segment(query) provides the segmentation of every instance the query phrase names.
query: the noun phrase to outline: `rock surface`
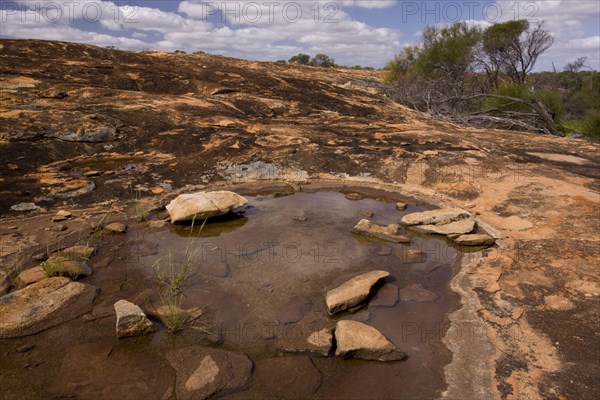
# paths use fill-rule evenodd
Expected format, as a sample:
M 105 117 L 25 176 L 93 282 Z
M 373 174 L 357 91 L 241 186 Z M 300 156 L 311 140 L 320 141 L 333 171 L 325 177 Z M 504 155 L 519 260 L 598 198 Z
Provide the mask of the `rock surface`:
M 303 399 L 315 392 L 321 386 L 321 375 L 319 371 L 313 364 L 310 358 L 305 356 L 297 356 L 295 357 L 284 357 L 270 358 L 257 361 L 255 374 L 258 381 L 269 391 L 273 398 L 282 399 Z
M 493 237 L 487 234 L 464 234 L 454 239 L 453 238 L 454 242 L 460 245 L 467 246 L 490 246 L 494 245 L 495 241 Z
M 401 219 L 401 223 L 408 226 L 419 225 L 436 225 L 445 224 L 472 217 L 470 212 L 460 209 L 437 209 L 422 212 L 407 214 Z
M 287 352 L 294 353 L 308 353 L 323 356 L 327 356 L 331 350 L 333 339 L 334 323 L 316 313 L 311 313 L 295 324 L 285 326 L 279 339 L 276 344 L 277 349 Z
M 124 234 L 126 233 L 128 228 L 126 224 L 118 222 L 108 224 L 104 227 L 104 231 L 109 233 L 118 234 Z
M 20 337 L 33 334 L 64 323 L 91 311 L 93 307 L 93 301 L 96 296 L 97 288 L 62 277 L 55 277 L 46 279 L 30 285 L 25 288 L 8 294 L 0 298 L 0 338 Z
M 431 302 L 436 301 L 439 297 L 437 294 L 429 290 L 425 289 L 422 284 L 413 284 L 406 287 L 400 289 L 400 300 L 404 302 L 414 301 L 417 302 Z
M 474 231 L 475 225 L 475 221 L 471 218 L 467 218 L 469 219 L 464 219 L 442 224 L 414 225 L 409 228 L 420 233 L 431 234 L 436 234 L 448 236 L 449 235 L 460 235 Z
M 194 219 L 198 221 L 208 218 L 223 215 L 234 209 L 247 204 L 247 200 L 243 197 L 233 192 L 227 191 L 216 191 L 212 192 L 202 192 L 180 195 L 172 201 L 166 207 L 171 218 L 171 222 L 174 223 L 181 221 L 190 221 Z
M 155 331 L 154 325 L 152 323 L 138 306 L 125 300 L 119 300 L 113 305 L 116 313 L 116 332 L 118 338 L 124 338 L 129 337 L 142 336 Z
M 241 353 L 225 351 L 220 349 L 204 348 L 195 346 L 178 349 L 167 353 L 167 359 L 176 371 L 177 376 L 176 389 L 177 400 L 204 400 L 216 395 L 220 396 L 242 390 L 248 386 L 251 381 L 252 361 L 245 355 Z
M 382 279 L 390 275 L 388 272 L 378 270 L 365 273 L 357 276 L 347 281 L 338 287 L 327 292 L 325 298 L 327 310 L 330 315 L 349 309 L 363 302 L 369 295 L 373 286 Z
M 45 261 L 40 264 L 40 266 L 48 276 L 64 276 L 76 279 L 83 277 L 89 276 L 93 273 L 86 262 L 77 259 L 67 258 L 64 253 L 54 253 Z
M 369 304 L 369 306 L 375 306 L 392 307 L 397 304 L 399 299 L 398 286 L 391 284 L 385 284 L 379 289 Z
M 44 279 L 48 278 L 48 274 L 39 266 L 22 271 L 17 277 L 16 280 L 17 285 L 23 286 L 27 286 L 34 283 L 38 282 Z
M 363 323 L 355 321 L 344 320 L 338 322 L 335 331 L 335 337 L 337 345 L 335 355 L 347 358 L 355 358 L 367 360 L 384 361 L 396 361 L 406 359 L 406 354 L 401 351 L 376 329 Z
M 407 236 L 400 234 L 401 230 L 400 226 L 396 224 L 391 224 L 387 226 L 382 226 L 372 223 L 368 219 L 363 219 L 351 230 L 355 233 L 361 234 L 396 243 L 410 243 L 411 240 Z

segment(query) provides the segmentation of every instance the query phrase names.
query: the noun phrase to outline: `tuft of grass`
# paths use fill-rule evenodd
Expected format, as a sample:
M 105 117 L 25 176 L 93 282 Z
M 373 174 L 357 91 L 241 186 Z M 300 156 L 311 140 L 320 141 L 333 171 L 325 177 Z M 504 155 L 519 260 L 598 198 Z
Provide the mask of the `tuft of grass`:
M 182 258 L 178 261 L 169 249 L 166 258 L 158 258 L 152 266 L 154 272 L 159 285 L 160 302 L 163 305 L 157 313 L 166 329 L 169 334 L 174 334 L 187 328 L 191 328 L 201 330 L 206 333 L 211 334 L 207 329 L 206 325 L 195 316 L 191 314 L 190 310 L 183 310 L 181 306 L 186 285 L 193 273 L 193 265 L 196 260 L 198 253 L 197 241 L 192 236 L 195 221 L 192 221 L 189 240 Z M 201 231 L 206 223 L 206 219 L 200 228 Z

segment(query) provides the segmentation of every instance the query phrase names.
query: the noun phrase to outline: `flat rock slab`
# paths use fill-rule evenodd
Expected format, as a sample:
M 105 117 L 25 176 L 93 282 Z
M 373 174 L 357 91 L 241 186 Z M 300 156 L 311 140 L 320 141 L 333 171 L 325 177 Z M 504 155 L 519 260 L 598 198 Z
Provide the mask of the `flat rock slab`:
M 215 277 L 224 278 L 228 277 L 230 274 L 230 268 L 228 263 L 220 261 L 213 262 L 204 262 L 200 264 L 198 268 L 201 273 Z
M 243 390 L 248 387 L 251 381 L 252 362 L 245 354 L 217 349 L 194 346 L 178 349 L 167 353 L 167 359 L 176 371 L 177 376 L 176 383 L 176 395 L 178 400 L 204 400 L 216 395 L 223 395 Z
M 75 345 L 68 348 L 57 373 L 53 373 L 46 398 L 93 399 L 153 399 L 170 398 L 173 388 L 173 372 L 158 353 L 149 351 L 143 346 L 132 347 L 126 346 L 115 346 L 114 338 L 105 338 L 89 343 Z
M 93 301 L 97 293 L 96 287 L 78 282 L 73 282 L 69 279 L 64 277 L 55 277 L 46 279 L 30 285 L 23 289 L 8 294 L 0 298 L 0 338 L 7 338 L 24 336 L 34 334 L 69 321 L 91 311 L 93 307 Z
M 431 302 L 436 301 L 439 297 L 436 293 L 424 288 L 423 284 L 414 284 L 400 289 L 400 300 L 404 302 L 414 301 L 417 302 Z
M 335 331 L 335 337 L 337 345 L 335 355 L 347 358 L 353 358 L 378 361 L 396 361 L 406 359 L 406 354 L 401 351 L 382 334 L 376 329 L 361 322 L 348 320 L 338 321 Z
M 491 246 L 495 244 L 495 239 L 491 236 L 487 234 L 464 234 L 452 240 L 456 243 L 465 246 Z
M 335 326 L 333 322 L 316 313 L 311 313 L 295 324 L 289 325 L 284 328 L 280 337 L 276 344 L 277 349 L 287 352 L 294 353 L 308 353 L 323 356 L 327 356 L 331 350 L 333 339 L 333 333 Z
M 353 229 L 352 232 L 396 243 L 410 243 L 412 239 L 400 233 L 402 228 L 397 224 L 391 224 L 387 226 L 381 226 L 373 223 L 366 219 L 362 219 Z
M 396 305 L 399 299 L 398 286 L 391 284 L 386 284 L 379 289 L 369 304 L 371 306 L 375 306 L 392 307 Z
M 35 267 L 31 268 L 21 272 L 16 279 L 17 285 L 27 286 L 40 281 L 49 277 L 47 274 L 39 265 Z
M 245 198 L 233 192 L 227 191 L 215 191 L 213 192 L 202 192 L 180 195 L 169 203 L 166 207 L 171 219 L 172 223 L 195 220 L 200 221 L 207 218 L 223 215 L 236 208 L 244 206 L 248 202 Z
M 116 332 L 118 338 L 141 336 L 155 331 L 154 326 L 144 313 L 139 306 L 125 300 L 119 300 L 113 305 L 116 313 Z
M 462 235 L 473 231 L 475 227 L 475 221 L 473 218 L 469 218 L 448 223 L 435 225 L 414 225 L 409 228 L 419 233 L 432 234 L 436 234 L 448 236 L 449 235 Z
M 255 374 L 257 379 L 274 398 L 283 399 L 303 399 L 315 392 L 320 387 L 322 378 L 320 373 L 308 356 L 297 356 L 293 357 L 286 357 L 270 358 L 257 361 Z
M 276 315 L 277 320 L 281 323 L 286 324 L 292 323 L 300 321 L 307 312 L 309 312 L 312 307 L 312 302 L 304 296 L 300 295 L 291 298 L 282 308 Z
M 401 220 L 402 224 L 410 226 L 417 225 L 436 225 L 445 224 L 468 218 L 472 216 L 468 211 L 460 209 L 439 209 L 435 210 L 431 210 L 422 212 L 407 214 Z
M 377 270 L 365 273 L 352 278 L 336 288 L 329 291 L 325 294 L 325 299 L 327 310 L 330 315 L 349 309 L 363 302 L 369 295 L 373 286 L 380 280 L 388 276 L 389 272 Z

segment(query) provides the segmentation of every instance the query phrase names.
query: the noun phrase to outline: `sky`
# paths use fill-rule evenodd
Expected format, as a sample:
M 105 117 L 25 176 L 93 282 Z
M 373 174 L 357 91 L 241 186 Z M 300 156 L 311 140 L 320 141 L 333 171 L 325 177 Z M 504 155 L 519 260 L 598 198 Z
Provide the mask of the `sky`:
M 29 38 L 78 42 L 102 46 L 112 46 L 124 50 L 198 51 L 240 58 L 269 61 L 287 59 L 298 53 L 316 54 L 325 53 L 341 65 L 359 65 L 380 68 L 405 46 L 418 42 L 422 31 L 426 25 L 443 25 L 461 21 L 485 27 L 493 23 L 516 19 L 527 19 L 533 24 L 544 21 L 546 28 L 555 38 L 555 44 L 539 59 L 536 70 L 562 69 L 565 64 L 579 57 L 587 57 L 590 68 L 600 70 L 600 0 L 495 1 L 491 0 L 436 1 L 364 0 L 183 0 L 142 0 L 120 1 L 78 0 L 0 0 L 0 38 Z

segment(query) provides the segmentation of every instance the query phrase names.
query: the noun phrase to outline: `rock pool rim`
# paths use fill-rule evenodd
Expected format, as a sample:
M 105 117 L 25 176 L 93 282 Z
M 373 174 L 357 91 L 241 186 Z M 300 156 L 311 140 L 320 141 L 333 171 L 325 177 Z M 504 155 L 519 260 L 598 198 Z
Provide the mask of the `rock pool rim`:
M 443 378 L 446 390 L 441 393 L 441 398 L 459 398 L 468 394 L 478 392 L 483 397 L 493 398 L 496 394 L 488 382 L 494 382 L 494 368 L 480 368 L 479 365 L 494 365 L 494 353 L 497 347 L 492 339 L 483 334 L 487 329 L 484 323 L 476 318 L 478 308 L 476 295 L 465 271 L 468 265 L 474 262 L 473 257 L 465 257 L 461 250 L 453 266 L 453 275 L 446 289 L 450 296 L 457 298 L 456 309 L 448 311 L 444 319 L 441 346 L 452 355 L 451 362 L 444 367 Z M 245 196 L 274 194 L 280 192 L 290 195 L 297 192 L 335 191 L 342 193 L 362 193 L 372 198 L 385 197 L 379 200 L 400 201 L 414 205 L 438 208 L 447 208 L 462 207 L 458 201 L 434 190 L 408 184 L 386 183 L 378 179 L 357 177 L 345 178 L 327 176 L 292 182 L 283 180 L 240 182 L 223 181 L 200 185 L 191 185 L 170 193 L 169 197 L 196 190 L 231 190 Z M 502 250 L 504 235 L 501 230 L 475 215 L 476 223 L 497 241 L 494 246 Z M 461 325 L 467 323 L 476 323 L 475 329 L 480 329 L 480 343 L 474 342 L 465 335 L 451 335 L 452 332 L 461 332 Z M 469 355 L 476 353 L 480 355 L 477 365 L 471 362 Z M 479 248 L 474 254 L 478 257 L 481 253 Z M 468 380 L 460 378 L 465 376 L 471 376 Z M 486 388 L 482 393 L 480 388 Z
M 452 331 L 461 331 L 461 325 L 466 321 L 476 322 L 483 333 L 487 326 L 477 319 L 477 299 L 472 285 L 467 278 L 465 269 L 473 261 L 472 257 L 465 257 L 461 250 L 453 266 L 453 276 L 446 289 L 449 294 L 458 298 L 456 309 L 448 311 L 444 319 L 441 346 L 453 356 L 451 362 L 444 367 L 443 378 L 446 388 L 442 393 L 442 398 L 456 398 L 469 393 L 479 392 L 482 387 L 486 388 L 485 393 L 479 393 L 485 397 L 495 397 L 494 388 L 485 383 L 494 381 L 493 369 L 480 368 L 479 365 L 486 364 L 493 365 L 496 346 L 493 340 L 484 334 L 481 335 L 481 343 L 473 343 L 465 335 L 449 336 Z M 375 178 L 353 177 L 338 177 L 326 173 L 325 176 L 313 177 L 300 181 L 288 181 L 279 179 L 236 182 L 224 180 L 198 185 L 188 185 L 157 197 L 149 211 L 161 210 L 172 199 L 181 194 L 197 191 L 220 190 L 230 190 L 244 196 L 269 195 L 289 195 L 299 192 L 312 193 L 322 191 L 333 191 L 343 193 L 360 193 L 369 198 L 382 200 L 399 201 L 415 205 L 437 208 L 447 208 L 462 207 L 460 202 L 434 190 L 409 184 L 387 183 Z M 476 223 L 497 240 L 495 246 L 502 250 L 504 235 L 501 230 L 475 215 Z M 39 217 L 39 213 L 27 216 L 12 215 L 3 222 L 20 221 Z M 469 354 L 480 353 L 479 361 L 477 366 L 470 361 Z M 86 209 L 104 209 L 104 207 L 94 206 Z M 465 376 L 471 376 L 470 380 L 460 379 Z

